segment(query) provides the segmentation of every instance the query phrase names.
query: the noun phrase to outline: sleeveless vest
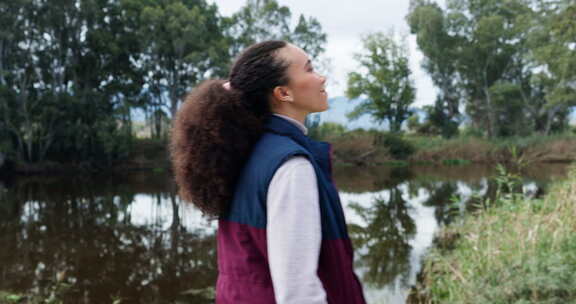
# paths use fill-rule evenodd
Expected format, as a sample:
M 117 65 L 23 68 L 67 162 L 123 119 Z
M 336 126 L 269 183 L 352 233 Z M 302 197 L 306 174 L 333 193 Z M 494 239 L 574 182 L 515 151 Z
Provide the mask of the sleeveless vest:
M 337 190 L 333 184 L 330 153 L 331 147 L 329 143 L 312 140 L 293 124 L 280 117 L 270 115 L 266 124 L 267 131 L 257 143 L 238 180 L 233 200 L 227 213 L 221 216 L 218 222 L 217 239 L 218 274 L 216 286 L 216 304 L 276 304 L 268 263 L 266 235 L 266 202 L 268 186 L 276 170 L 290 157 L 296 155 L 306 156 L 312 164 L 317 175 L 321 220 L 322 240 L 317 273 L 324 287 L 329 304 L 365 304 L 362 286 L 353 269 L 353 248 L 349 238 L 344 215 Z

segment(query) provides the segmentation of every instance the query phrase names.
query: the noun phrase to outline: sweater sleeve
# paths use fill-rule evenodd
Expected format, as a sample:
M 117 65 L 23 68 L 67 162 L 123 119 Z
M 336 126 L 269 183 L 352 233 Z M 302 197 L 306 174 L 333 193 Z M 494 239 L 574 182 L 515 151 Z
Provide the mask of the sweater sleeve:
M 318 262 L 321 245 L 321 219 L 316 175 L 313 166 L 305 156 L 294 156 L 282 164 L 275 173 L 268 188 L 267 203 L 267 248 L 270 271 L 277 304 L 293 304 L 300 303 L 315 304 L 327 304 L 326 295 L 322 283 L 317 275 Z

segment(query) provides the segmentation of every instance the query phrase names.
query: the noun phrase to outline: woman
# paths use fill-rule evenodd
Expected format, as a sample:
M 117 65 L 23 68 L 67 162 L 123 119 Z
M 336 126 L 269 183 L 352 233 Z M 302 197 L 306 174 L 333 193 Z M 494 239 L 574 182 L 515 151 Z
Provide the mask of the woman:
M 267 41 L 250 46 L 237 59 L 232 67 L 228 81 L 210 80 L 203 83 L 189 95 L 174 120 L 170 149 L 176 179 L 182 199 L 193 203 L 212 218 L 218 218 L 217 247 L 219 273 L 216 285 L 216 304 L 251 304 L 292 303 L 305 304 L 328 303 L 365 304 L 362 287 L 353 270 L 353 252 L 337 190 L 332 183 L 329 143 L 315 141 L 306 136 L 305 118 L 309 113 L 325 111 L 328 107 L 325 78 L 314 71 L 310 60 L 303 50 L 283 41 Z

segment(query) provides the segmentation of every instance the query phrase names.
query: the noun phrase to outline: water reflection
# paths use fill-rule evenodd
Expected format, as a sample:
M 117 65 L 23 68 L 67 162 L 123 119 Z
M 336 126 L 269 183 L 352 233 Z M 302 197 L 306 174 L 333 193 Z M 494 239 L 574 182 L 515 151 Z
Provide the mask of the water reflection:
M 0 224 L 0 247 L 5 249 L 0 252 L 0 290 L 35 294 L 43 298 L 48 298 L 54 293 L 66 303 L 110 303 L 115 299 L 122 299 L 122 303 L 170 303 L 183 297 L 193 303 L 210 303 L 196 295 L 191 295 L 185 291 L 210 287 L 215 279 L 215 235 L 205 233 L 203 229 L 186 229 L 181 221 L 182 215 L 173 192 L 138 195 L 130 187 L 122 188 L 102 180 L 85 183 L 68 180 L 58 184 L 27 180 L 11 189 L 1 198 L 0 205 L 4 207 Z
M 403 199 L 401 190 L 396 187 L 387 191 L 386 195 L 375 195 L 369 206 L 364 206 L 356 202 L 349 203 L 348 207 L 358 214 L 365 224 L 361 225 L 355 224 L 350 224 L 350 234 L 354 241 L 354 245 L 358 248 L 364 248 L 363 252 L 359 252 L 360 265 L 368 269 L 363 278 L 365 282 L 376 288 L 380 288 L 387 284 L 394 283 L 398 276 L 403 286 L 407 285 L 407 278 L 410 268 L 409 254 L 411 249 L 410 241 L 414 238 L 416 227 L 414 220 L 409 213 L 410 205 Z
M 49 298 L 53 296 L 67 303 L 110 303 L 120 298 L 122 303 L 212 303 L 217 270 L 216 262 L 215 223 L 206 222 L 197 211 L 183 206 L 176 196 L 170 175 L 142 173 L 112 177 L 72 178 L 21 178 L 0 183 L 0 290 Z M 340 190 L 351 237 L 355 245 L 355 266 L 364 284 L 369 303 L 405 303 L 409 288 L 415 283 L 422 259 L 431 244 L 438 227 L 456 220 L 459 216 L 483 203 L 496 193 L 497 185 L 486 179 L 494 169 L 483 167 L 458 167 L 384 168 L 335 168 L 335 181 Z M 523 192 L 538 196 L 547 180 L 566 174 L 560 168 L 546 168 L 534 172 L 556 172 L 538 176 L 526 174 Z

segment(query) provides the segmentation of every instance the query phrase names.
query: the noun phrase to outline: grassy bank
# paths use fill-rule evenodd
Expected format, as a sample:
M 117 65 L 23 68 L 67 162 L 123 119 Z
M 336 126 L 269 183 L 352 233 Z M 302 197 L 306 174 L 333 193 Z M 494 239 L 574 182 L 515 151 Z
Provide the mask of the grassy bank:
M 511 162 L 516 161 L 520 158 L 525 162 L 570 162 L 576 160 L 576 134 L 569 133 L 547 136 L 536 136 L 525 137 L 488 139 L 470 136 L 463 136 L 451 139 L 446 139 L 435 136 L 423 136 L 407 134 L 394 135 L 379 131 L 353 130 L 319 139 L 333 143 L 336 162 L 360 165 L 413 163 L 455 165 L 471 163 L 486 163 Z
M 8 175 L 13 173 L 26 175 L 39 174 L 63 174 L 79 172 L 122 172 L 138 170 L 145 170 L 158 172 L 162 172 L 170 169 L 170 163 L 167 149 L 168 141 L 161 139 L 137 138 L 131 143 L 129 153 L 123 158 L 111 162 L 97 161 L 66 161 L 62 162 L 52 161 L 45 161 L 34 163 L 29 163 L 21 161 L 14 161 L 10 169 L 6 170 Z M 3 173 L 0 167 L 0 177 Z
M 455 224 L 441 231 L 445 239 L 457 239 L 449 250 L 438 246 L 430 252 L 425 266 L 422 285 L 417 293 L 421 303 L 576 303 L 576 167 L 572 167 L 568 179 L 554 185 L 547 196 L 542 199 L 527 200 L 518 195 L 501 195 L 490 206 L 464 218 L 461 224 Z
M 459 137 L 452 139 L 448 139 L 414 136 L 409 136 L 403 137 L 416 147 L 416 152 L 410 156 L 410 160 L 415 161 L 429 161 L 436 162 L 451 159 L 458 159 L 467 160 L 473 162 L 504 162 L 513 160 L 518 157 L 522 157 L 524 161 L 531 162 L 568 162 L 576 160 L 576 134 L 569 133 L 546 136 L 536 135 L 525 137 L 517 137 L 507 138 L 487 139 L 475 137 Z

